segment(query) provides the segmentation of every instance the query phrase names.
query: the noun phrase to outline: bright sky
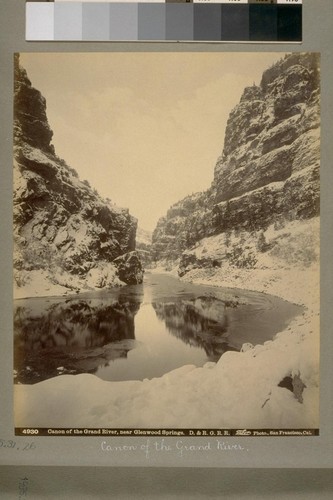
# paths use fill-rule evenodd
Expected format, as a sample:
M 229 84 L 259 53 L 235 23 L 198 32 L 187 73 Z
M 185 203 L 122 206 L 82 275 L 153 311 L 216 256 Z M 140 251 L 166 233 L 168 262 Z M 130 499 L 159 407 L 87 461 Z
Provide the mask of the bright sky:
M 104 197 L 108 197 L 117 205 L 129 208 L 131 214 L 138 218 L 140 227 L 153 231 L 159 217 L 165 214 L 170 206 L 187 195 L 208 188 L 212 181 L 215 163 L 223 148 L 224 133 L 229 113 L 238 102 L 245 86 L 260 83 L 262 72 L 284 54 L 278 53 L 229 53 L 167 52 L 77 53 L 21 53 L 21 63 L 27 71 L 33 86 L 40 90 L 46 99 L 48 120 L 54 133 L 53 141 L 57 154 L 76 170 L 82 180 L 86 179 Z

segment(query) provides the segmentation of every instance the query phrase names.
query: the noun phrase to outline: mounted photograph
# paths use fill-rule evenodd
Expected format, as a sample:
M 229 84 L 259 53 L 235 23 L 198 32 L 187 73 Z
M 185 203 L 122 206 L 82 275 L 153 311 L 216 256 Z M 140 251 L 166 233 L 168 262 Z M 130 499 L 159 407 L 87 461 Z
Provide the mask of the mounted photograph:
M 111 434 L 115 436 L 150 434 L 195 436 L 211 430 L 211 435 L 272 436 L 319 435 L 320 309 L 319 285 L 320 225 L 320 54 L 312 52 L 213 52 L 23 53 L 14 55 L 14 165 L 13 184 L 14 280 L 13 343 L 14 425 L 16 435 L 29 432 L 42 435 L 66 434 L 66 429 L 77 429 L 78 435 Z

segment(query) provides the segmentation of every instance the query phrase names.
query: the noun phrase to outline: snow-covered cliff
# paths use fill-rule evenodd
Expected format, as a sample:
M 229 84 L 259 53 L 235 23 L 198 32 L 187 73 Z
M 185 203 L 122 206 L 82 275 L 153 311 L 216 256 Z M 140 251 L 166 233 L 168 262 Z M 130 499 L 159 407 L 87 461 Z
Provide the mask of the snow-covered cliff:
M 226 129 L 223 152 L 216 163 L 212 185 L 208 191 L 191 195 L 172 206 L 164 217 L 160 219 L 153 235 L 153 255 L 156 260 L 166 259 L 173 260 L 180 257 L 183 251 L 190 248 L 203 238 L 235 231 L 247 234 L 257 232 L 258 245 L 261 232 L 274 223 L 278 225 L 291 221 L 309 219 L 319 215 L 320 122 L 319 117 L 320 96 L 319 77 L 319 55 L 315 53 L 295 53 L 286 56 L 263 73 L 260 85 L 245 88 L 239 103 L 230 113 Z M 183 264 L 181 273 L 187 269 Z M 209 258 L 212 266 L 214 258 Z
M 80 180 L 77 173 L 56 155 L 51 141 L 53 133 L 47 119 L 45 99 L 37 89 L 33 88 L 25 70 L 20 66 L 17 56 L 15 67 L 14 120 L 14 224 L 15 256 L 14 260 L 15 280 L 18 295 L 57 293 L 85 288 L 99 288 L 127 283 L 140 283 L 143 275 L 140 259 L 135 251 L 135 244 L 137 221 L 126 209 L 118 207 L 100 197 L 96 190 L 91 188 L 88 181 Z

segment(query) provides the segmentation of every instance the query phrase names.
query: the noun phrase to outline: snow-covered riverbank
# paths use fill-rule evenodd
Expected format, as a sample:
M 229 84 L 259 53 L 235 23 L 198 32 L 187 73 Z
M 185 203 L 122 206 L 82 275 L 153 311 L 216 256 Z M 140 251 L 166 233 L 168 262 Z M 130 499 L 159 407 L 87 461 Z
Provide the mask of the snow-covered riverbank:
M 260 428 L 264 427 L 291 428 L 318 427 L 318 351 L 313 335 L 305 334 L 299 317 L 286 331 L 279 334 L 275 340 L 240 353 L 226 352 L 217 364 L 209 363 L 203 367 L 185 366 L 156 379 L 130 382 L 105 382 L 92 375 L 63 376 L 30 386 L 15 386 L 15 404 L 16 426 L 55 427 L 81 426 L 89 427 L 169 427 Z M 291 391 L 277 386 L 284 376 L 298 374 L 306 386 L 302 395 L 303 403 L 299 402 Z M 303 316 L 303 323 L 309 328 L 316 328 L 316 320 Z
M 51 297 L 75 295 L 79 293 L 83 293 L 88 291 L 105 289 L 115 287 L 125 286 L 127 284 L 122 282 L 117 275 L 115 266 L 109 263 L 104 263 L 103 265 L 99 265 L 89 271 L 84 279 L 77 276 L 63 275 L 59 270 L 55 275 L 43 269 L 33 270 L 26 272 L 20 272 L 20 287 L 14 280 L 14 299 L 18 299 L 36 297 Z
M 318 315 L 314 309 L 308 309 L 299 317 L 295 318 L 285 331 L 278 334 L 274 340 L 258 346 L 245 346 L 244 352 L 226 352 L 217 364 L 208 363 L 200 369 L 191 365 L 177 369 L 161 377 L 150 380 L 122 382 L 105 382 L 93 375 L 65 375 L 33 385 L 15 385 L 15 426 L 52 427 L 110 427 L 159 428 L 163 427 L 266 428 L 297 428 L 318 427 L 318 388 L 319 354 Z M 294 377 L 307 387 L 296 397 L 291 391 L 278 385 L 287 376 Z M 279 281 L 272 280 L 270 291 L 274 293 L 274 284 Z
M 192 282 L 219 286 L 252 290 L 272 294 L 294 303 L 318 310 L 319 301 L 319 219 L 315 218 L 307 221 L 295 221 L 284 224 L 279 230 L 272 225 L 262 234 L 268 251 L 258 251 L 258 235 L 247 235 L 245 244 L 243 234 L 237 235 L 233 233 L 228 236 L 228 243 L 226 248 L 226 236 L 222 234 L 201 240 L 194 248 L 188 251 L 198 259 L 203 257 L 222 258 L 222 267 L 215 269 L 193 269 L 186 273 L 183 280 Z M 240 247 L 246 247 L 243 253 L 244 258 L 249 257 L 256 262 L 254 266 L 239 267 L 228 264 L 227 254 Z
M 316 261 L 310 265 L 300 258 L 296 251 L 300 241 L 294 231 L 295 255 L 286 260 L 280 257 L 284 255 L 283 238 L 279 241 L 279 252 L 258 254 L 258 262 L 255 269 L 237 269 L 227 265 L 215 270 L 195 269 L 186 274 L 186 279 L 198 283 L 262 291 L 305 306 L 304 312 L 293 320 L 284 331 L 277 334 L 274 340 L 255 346 L 245 344 L 242 352 L 226 352 L 217 363 L 208 363 L 200 368 L 190 365 L 172 371 L 159 378 L 144 381 L 106 382 L 91 374 L 75 375 L 64 375 L 33 385 L 15 385 L 15 425 L 39 427 L 103 427 L 160 428 L 165 427 L 182 428 L 317 428 L 319 424 L 319 265 Z M 312 247 L 317 245 L 318 226 L 315 220 L 299 228 L 302 241 L 306 235 L 313 235 Z M 213 248 L 218 241 L 203 241 L 195 250 L 199 253 L 207 247 Z M 287 376 L 294 391 L 278 385 Z M 293 261 L 298 257 L 297 266 Z M 287 242 L 290 247 L 290 237 Z

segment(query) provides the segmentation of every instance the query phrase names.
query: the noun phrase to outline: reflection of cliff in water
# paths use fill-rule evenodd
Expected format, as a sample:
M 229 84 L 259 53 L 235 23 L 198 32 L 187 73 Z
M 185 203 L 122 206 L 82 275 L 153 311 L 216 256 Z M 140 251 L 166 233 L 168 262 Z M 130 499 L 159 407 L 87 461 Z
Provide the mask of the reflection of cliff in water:
M 176 302 L 161 302 L 152 304 L 157 316 L 160 320 L 164 321 L 168 331 L 180 339 L 187 344 L 204 349 L 210 361 L 217 361 L 224 352 L 237 349 L 230 346 L 228 342 L 228 318 L 225 303 L 221 300 L 211 297 L 202 296 L 191 300 L 179 300 Z
M 50 378 L 62 373 L 94 373 L 99 366 L 106 365 L 109 361 L 122 357 L 127 357 L 127 353 L 135 346 L 135 335 L 134 318 L 140 307 L 140 301 L 127 301 L 121 295 L 116 299 L 71 299 L 49 304 L 45 300 L 17 307 L 14 314 L 14 333 L 15 337 L 14 362 L 14 368 L 16 372 L 16 382 L 27 383 L 33 383 Z

